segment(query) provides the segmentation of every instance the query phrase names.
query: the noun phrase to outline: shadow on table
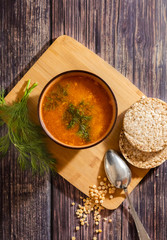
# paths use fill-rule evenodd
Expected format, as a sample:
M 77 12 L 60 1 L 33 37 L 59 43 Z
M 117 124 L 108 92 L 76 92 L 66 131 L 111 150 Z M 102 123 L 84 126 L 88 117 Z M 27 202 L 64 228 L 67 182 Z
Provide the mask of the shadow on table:
M 11 81 L 11 82 L 6 89 L 6 94 L 12 90 L 12 89 L 17 83 L 26 73 L 33 65 L 41 56 L 48 48 L 56 39 L 55 37 L 55 39 L 47 41 L 37 53 L 34 57 L 32 57 L 31 61 L 23 68 L 19 74 L 15 77 L 13 81 Z
M 70 210 L 70 215 L 74 213 L 74 219 L 75 217 L 78 222 L 75 212 L 77 209 L 79 203 L 83 206 L 83 201 L 79 198 L 82 197 L 86 198 L 88 196 L 86 196 L 60 176 L 59 175 L 53 180 L 52 185 L 52 208 L 57 215 L 52 214 L 52 221 L 54 224 L 54 220 L 60 215 L 58 214 L 63 215 L 65 211 L 68 215 Z M 101 211 L 101 217 L 102 219 L 107 218 L 106 222 L 102 220 L 101 219 L 100 228 L 103 228 L 101 229 L 108 227 L 110 232 L 111 230 L 113 235 L 115 230 L 116 233 L 115 227 L 117 230 L 119 229 L 127 236 L 127 232 L 130 237 L 131 235 L 130 239 L 138 239 L 138 236 L 136 228 L 132 217 L 129 211 L 128 206 L 127 200 L 124 200 L 127 202 L 123 202 L 117 209 L 113 210 L 111 210 L 105 209 Z M 142 184 L 149 181 L 147 180 L 152 176 L 153 172 L 153 170 L 151 170 L 143 179 L 142 181 L 137 188 Z M 93 215 L 91 214 L 89 218 L 90 224 L 93 228 L 94 223 L 93 219 Z M 65 210 L 61 209 L 60 206 L 66 206 L 67 210 Z M 76 203 L 75 206 L 70 205 L 73 201 Z M 110 219 L 113 221 L 110 223 L 108 223 L 108 219 Z M 136 212 L 139 212 L 137 210 L 136 208 Z M 71 207 L 71 211 L 70 209 L 69 207 Z

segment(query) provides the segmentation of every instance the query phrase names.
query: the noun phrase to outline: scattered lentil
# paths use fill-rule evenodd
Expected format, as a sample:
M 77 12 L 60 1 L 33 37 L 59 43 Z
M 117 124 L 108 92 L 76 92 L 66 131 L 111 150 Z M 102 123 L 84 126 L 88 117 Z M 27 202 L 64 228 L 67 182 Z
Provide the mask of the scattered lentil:
M 83 207 L 80 203 L 78 206 L 78 210 L 77 208 L 76 213 L 77 217 L 78 219 L 79 217 L 81 226 L 85 225 L 89 226 L 88 221 L 88 216 L 92 211 L 94 214 L 94 222 L 95 226 L 98 226 L 100 222 L 101 218 L 100 212 L 105 208 L 101 206 L 105 200 L 107 193 L 110 200 L 111 199 L 114 197 L 110 194 L 114 194 L 115 190 L 114 186 L 112 186 L 109 182 L 105 176 L 103 179 L 103 181 L 100 181 L 98 186 L 94 185 L 89 186 L 89 197 L 86 198 L 80 197 L 80 199 L 83 199 Z M 103 231 L 100 229 L 96 229 L 95 231 L 96 233 L 100 233 Z M 80 230 L 79 226 L 76 226 L 76 231 Z M 102 177 L 100 176 L 96 177 L 100 180 Z M 96 240 L 97 238 L 98 237 L 94 237 L 93 240 Z M 108 220 L 106 219 L 108 218 L 103 218 L 104 221 Z M 113 220 L 109 219 L 108 222 L 110 222 Z M 71 240 L 75 240 L 75 237 L 74 239 Z

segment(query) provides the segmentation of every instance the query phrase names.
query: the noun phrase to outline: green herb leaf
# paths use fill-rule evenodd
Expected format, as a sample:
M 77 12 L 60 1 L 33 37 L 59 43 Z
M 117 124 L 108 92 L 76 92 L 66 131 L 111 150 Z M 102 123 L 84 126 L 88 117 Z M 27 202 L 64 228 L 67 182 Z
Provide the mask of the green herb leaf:
M 15 146 L 19 153 L 18 162 L 22 169 L 31 168 L 33 173 L 39 172 L 41 174 L 50 170 L 53 172 L 55 171 L 55 164 L 56 160 L 49 154 L 45 146 L 44 140 L 44 136 L 41 128 L 30 121 L 28 114 L 27 102 L 29 95 L 33 89 L 38 85 L 35 82 L 30 88 L 30 80 L 29 80 L 24 94 L 21 100 L 10 105 L 10 106 L 5 103 L 4 95 L 4 91 L 1 91 L 0 96 L 0 117 L 1 121 L 0 122 L 7 125 L 8 131 L 6 135 L 0 138 L 0 152 L 4 155 L 7 151 L 11 142 Z
M 44 97 L 46 98 L 45 104 L 44 106 L 45 110 L 54 110 L 59 104 L 60 103 L 66 100 L 66 96 L 68 96 L 68 91 L 67 93 L 68 87 L 68 86 L 67 84 L 64 88 L 62 85 L 58 84 L 57 84 L 55 88 L 50 92 L 48 96 Z
M 6 134 L 6 135 L 0 138 L 0 151 L 2 155 L 5 155 L 7 152 L 10 144 L 10 140 L 8 134 Z
M 71 103 L 69 104 L 64 114 L 63 119 L 64 120 L 66 125 L 67 125 L 67 129 L 69 129 L 75 126 L 76 125 L 78 125 L 78 131 L 75 133 L 78 135 L 87 142 L 88 141 L 90 141 L 90 135 L 89 133 L 90 129 L 89 122 L 92 118 L 92 116 L 85 114 L 88 114 L 90 110 L 90 108 L 89 104 L 85 104 L 84 101 L 82 101 L 76 106 Z

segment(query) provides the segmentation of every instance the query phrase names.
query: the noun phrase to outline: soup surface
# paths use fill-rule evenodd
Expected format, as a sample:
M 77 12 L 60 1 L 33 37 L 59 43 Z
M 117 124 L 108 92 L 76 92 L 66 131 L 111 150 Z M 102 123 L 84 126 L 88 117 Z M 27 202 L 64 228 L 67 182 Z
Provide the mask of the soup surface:
M 81 77 L 75 76 L 62 79 L 50 87 L 45 91 L 44 96 L 42 102 L 42 117 L 45 127 L 52 136 L 56 139 L 65 144 L 73 146 L 79 146 L 86 145 L 99 140 L 105 133 L 108 129 L 110 125 L 113 113 L 113 110 L 110 97 L 106 90 L 98 83 L 92 79 L 88 77 Z

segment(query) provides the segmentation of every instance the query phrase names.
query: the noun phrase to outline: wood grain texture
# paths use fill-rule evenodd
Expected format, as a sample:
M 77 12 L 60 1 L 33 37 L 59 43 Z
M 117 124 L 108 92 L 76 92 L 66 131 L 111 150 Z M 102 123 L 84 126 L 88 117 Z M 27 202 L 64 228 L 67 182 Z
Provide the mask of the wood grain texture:
M 64 34 L 70 35 L 96 53 L 112 65 L 124 75 L 148 96 L 158 97 L 166 101 L 167 99 L 166 75 L 167 41 L 165 38 L 167 31 L 167 4 L 165 0 L 157 1 L 142 1 L 124 0 L 116 1 L 112 0 L 100 1 L 85 1 L 81 0 L 59 1 L 52 1 L 52 39 Z M 167 188 L 165 184 L 167 177 L 167 163 L 156 169 L 150 171 L 150 172 L 133 192 L 131 196 L 134 206 L 151 238 L 156 240 L 160 239 L 165 240 L 167 237 L 166 211 L 167 201 L 166 192 Z M 67 212 L 66 207 L 62 208 L 57 203 L 58 197 L 61 188 L 61 203 L 64 207 L 68 201 L 80 202 L 79 193 L 73 194 L 77 190 L 57 175 L 57 179 L 53 183 L 53 189 L 52 204 L 54 209 L 53 216 L 53 239 L 70 239 L 76 224 L 76 219 L 72 217 L 74 213 L 73 208 Z M 105 210 L 104 215 L 109 216 L 113 220 L 110 226 L 103 224 L 103 232 L 97 239 L 113 239 L 132 240 L 137 239 L 137 235 L 133 221 L 129 213 L 128 208 L 127 201 L 124 201 L 123 205 L 113 212 Z M 78 239 L 92 239 L 93 235 L 93 218 L 91 215 L 90 222 L 91 227 L 87 228 L 82 228 L 81 232 L 75 233 Z M 60 220 L 62 215 L 65 215 L 67 227 Z M 64 230 L 61 235 L 62 229 Z
M 34 240 L 41 239 L 46 240 L 50 239 L 50 189 L 49 176 L 39 177 L 41 176 L 32 176 L 31 172 L 29 171 L 22 172 L 18 166 L 17 161 L 17 151 L 11 146 L 10 150 L 6 156 L 0 160 L 0 239 L 5 240 Z M 41 54 L 50 44 L 50 2 L 47 0 L 34 1 L 24 0 L 25 1 L 2 0 L 0 8 L 0 32 L 1 53 L 0 57 L 1 65 L 1 85 L 8 93 L 32 65 Z M 3 136 L 5 129 L 1 128 L 1 133 Z
M 0 4 L 1 20 L 0 24 L 1 32 L 0 36 L 1 48 L 1 85 L 9 92 L 40 55 L 42 50 L 47 48 L 49 40 L 54 39 L 63 34 L 71 36 L 99 55 L 123 74 L 143 92 L 147 95 L 160 98 L 167 101 L 166 69 L 167 49 L 167 41 L 165 37 L 167 33 L 167 0 L 117 0 L 49 0 L 34 1 L 22 0 L 2 0 Z M 0 210 L 0 238 L 4 240 L 9 239 L 49 239 L 47 232 L 49 221 L 45 219 L 47 215 L 46 207 L 46 195 L 45 180 L 38 184 L 39 179 L 32 180 L 30 173 L 21 173 L 16 164 L 16 153 L 12 147 L 7 158 L 1 160 L 0 166 Z M 159 240 L 167 240 L 166 210 L 167 206 L 166 186 L 167 178 L 167 162 L 161 166 L 149 172 L 149 173 L 131 195 L 134 206 L 152 239 Z M 59 240 L 71 239 L 71 235 L 76 235 L 78 240 L 88 240 L 93 238 L 93 216 L 90 217 L 90 227 L 75 233 L 74 228 L 77 222 L 71 202 L 79 203 L 81 193 L 61 177 L 57 175 L 52 184 L 52 229 L 52 239 Z M 111 226 L 102 222 L 103 233 L 99 235 L 98 240 L 112 239 L 133 240 L 138 238 L 133 221 L 127 209 L 127 202 L 125 201 L 116 211 L 104 211 L 102 215 L 113 219 Z M 22 192 L 31 193 L 19 195 L 19 186 Z M 31 205 L 31 202 L 38 198 L 39 202 Z M 33 187 L 35 194 L 32 193 L 30 183 Z M 41 201 L 43 207 L 41 211 Z
M 47 138 L 46 143 L 50 151 L 57 161 L 57 165 L 56 169 L 59 174 L 84 193 L 89 195 L 89 186 L 94 184 L 98 185 L 100 183 L 97 179 L 98 175 L 105 177 L 103 162 L 104 153 L 110 148 L 119 151 L 119 137 L 122 127 L 122 118 L 124 113 L 132 104 L 140 99 L 144 94 L 137 88 L 126 78 L 101 58 L 78 42 L 69 36 L 64 35 L 57 38 L 54 42 L 46 51 L 29 70 L 10 92 L 5 99 L 8 104 L 10 104 L 18 98 L 20 98 L 26 85 L 27 79 L 31 79 L 31 84 L 38 82 L 38 85 L 33 92 L 32 92 L 28 102 L 29 113 L 33 120 L 38 122 L 38 115 L 37 111 L 38 107 L 38 101 L 42 90 L 49 80 L 54 78 L 58 74 L 72 69 L 80 70 L 80 69 L 92 72 L 102 78 L 112 90 L 117 100 L 118 110 L 118 116 L 114 128 L 107 138 L 105 139 L 99 144 L 93 147 L 82 150 L 64 148 Z M 140 169 L 133 166 L 130 166 L 132 173 L 132 177 L 131 182 L 128 188 L 129 194 L 146 174 L 149 170 Z M 123 191 L 118 191 L 113 195 L 113 199 L 106 198 L 102 205 L 108 209 L 116 209 L 122 202 L 125 198 Z M 73 72 L 70 76 L 74 76 Z M 78 76 L 79 72 L 75 75 Z

